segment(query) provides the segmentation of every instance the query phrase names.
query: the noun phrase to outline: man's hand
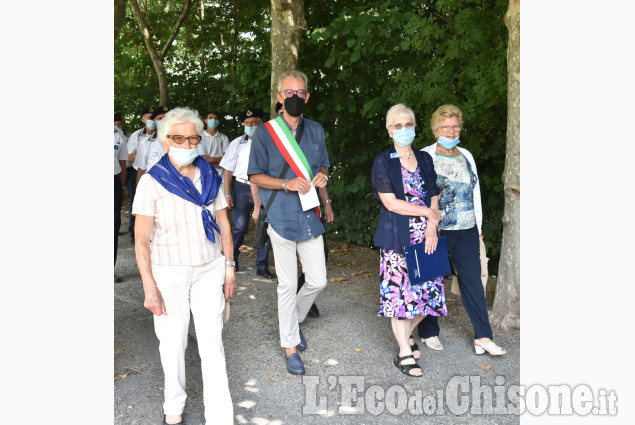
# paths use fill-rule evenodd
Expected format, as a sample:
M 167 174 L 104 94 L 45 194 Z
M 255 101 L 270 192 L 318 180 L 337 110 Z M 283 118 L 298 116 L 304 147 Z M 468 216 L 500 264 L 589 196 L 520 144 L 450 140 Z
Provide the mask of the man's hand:
M 233 207 L 233 202 L 231 194 L 226 194 L 225 197 L 225 199 L 228 205 L 228 208 L 231 210 Z
M 334 212 L 331 203 L 329 202 L 330 203 L 325 203 L 324 207 L 325 219 L 327 223 L 333 223 L 334 221 Z
M 258 204 L 257 206 L 255 203 L 254 208 L 252 215 L 253 220 L 257 223 L 260 211 L 260 209 L 262 204 Z
M 226 265 L 225 270 L 225 281 L 223 287 L 224 294 L 225 298 L 225 301 L 229 300 L 234 294 L 235 288 L 235 270 L 233 266 Z
M 314 187 L 320 188 L 325 187 L 327 183 L 327 179 L 326 175 L 321 172 L 318 172 L 314 177 L 311 182 Z
M 287 190 L 292 191 L 296 191 L 302 194 L 308 193 L 312 188 L 310 183 L 305 179 L 301 177 L 297 177 L 287 181 L 286 186 Z
M 164 314 L 167 315 L 167 313 L 163 299 L 160 291 L 157 289 L 154 291 L 146 292 L 144 302 L 144 307 L 151 311 L 154 315 L 160 316 Z

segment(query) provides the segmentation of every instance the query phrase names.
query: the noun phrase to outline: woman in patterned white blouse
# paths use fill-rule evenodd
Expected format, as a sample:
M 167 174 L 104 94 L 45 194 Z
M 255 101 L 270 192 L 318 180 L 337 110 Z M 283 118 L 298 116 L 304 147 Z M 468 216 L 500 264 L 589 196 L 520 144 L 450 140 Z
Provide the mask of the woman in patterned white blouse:
M 448 252 L 456 269 L 462 301 L 474 328 L 474 347 L 476 354 L 488 353 L 494 356 L 505 354 L 505 350 L 494 343 L 486 305 L 484 289 L 481 280 L 481 263 L 480 256 L 482 213 L 476 165 L 470 152 L 457 146 L 463 125 L 463 114 L 457 106 L 448 104 L 440 106 L 433 114 L 430 123 L 437 143 L 422 149 L 432 156 L 435 171 L 437 175 L 437 185 L 441 191 L 439 198 L 439 207 L 441 214 L 440 235 L 446 237 Z M 440 330 L 437 317 L 427 316 L 418 326 L 419 335 L 429 348 L 440 350 L 444 349 L 438 338 Z

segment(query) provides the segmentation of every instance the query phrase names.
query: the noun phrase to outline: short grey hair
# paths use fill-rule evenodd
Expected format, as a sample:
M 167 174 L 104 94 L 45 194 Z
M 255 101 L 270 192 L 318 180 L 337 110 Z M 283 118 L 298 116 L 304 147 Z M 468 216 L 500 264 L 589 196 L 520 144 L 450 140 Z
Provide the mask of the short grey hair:
M 187 107 L 178 107 L 167 112 L 165 116 L 161 121 L 161 123 L 157 132 L 157 137 L 160 143 L 167 142 L 167 135 L 170 134 L 171 127 L 175 124 L 186 123 L 191 123 L 195 126 L 197 134 L 202 136 L 204 124 L 197 111 Z
M 400 103 L 391 107 L 388 111 L 386 117 L 386 129 L 389 129 L 389 127 L 392 123 L 392 121 L 396 115 L 400 115 L 399 114 L 411 116 L 414 124 L 416 125 L 415 113 L 412 109 L 401 103 Z
M 308 78 L 306 74 L 300 71 L 285 71 L 280 77 L 278 81 L 278 86 L 277 91 L 280 92 L 281 90 L 282 82 L 285 78 L 292 77 L 294 78 L 303 80 L 305 85 L 305 88 L 308 92 Z

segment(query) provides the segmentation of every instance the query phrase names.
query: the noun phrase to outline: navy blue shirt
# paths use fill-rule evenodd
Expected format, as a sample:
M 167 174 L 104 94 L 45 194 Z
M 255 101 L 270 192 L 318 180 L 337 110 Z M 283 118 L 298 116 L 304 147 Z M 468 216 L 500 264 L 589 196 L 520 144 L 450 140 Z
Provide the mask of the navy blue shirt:
M 373 163 L 372 172 L 373 196 L 378 200 L 380 200 L 378 192 L 385 193 L 393 193 L 397 199 L 405 200 L 401 170 L 401 164 L 398 156 L 391 158 L 391 154 L 396 152 L 393 144 L 376 156 Z M 388 211 L 381 201 L 380 214 L 376 231 L 374 246 L 402 253 L 404 247 L 410 245 L 409 216 L 399 214 Z M 430 208 L 432 196 L 439 196 L 440 190 L 436 183 L 437 177 L 432 159 L 428 153 L 412 148 L 417 161 L 419 169 L 426 187 L 426 194 L 425 205 Z
M 302 241 L 317 237 L 324 233 L 324 227 L 314 208 L 303 212 L 298 192 L 289 191 L 288 193 L 280 188 L 267 214 L 267 221 L 280 236 L 288 240 L 297 241 Z M 275 178 L 279 178 L 286 161 L 272 139 L 265 125 L 259 125 L 253 137 L 247 174 L 265 174 Z M 326 148 L 323 126 L 315 121 L 302 118 L 298 127 L 304 125 L 303 135 L 299 145 L 309 164 L 314 175 L 318 173 L 321 166 L 328 168 L 330 165 Z M 266 205 L 273 191 L 259 187 L 259 196 L 262 203 Z M 283 179 L 292 179 L 297 177 L 290 167 Z M 285 122 L 291 132 L 289 124 Z

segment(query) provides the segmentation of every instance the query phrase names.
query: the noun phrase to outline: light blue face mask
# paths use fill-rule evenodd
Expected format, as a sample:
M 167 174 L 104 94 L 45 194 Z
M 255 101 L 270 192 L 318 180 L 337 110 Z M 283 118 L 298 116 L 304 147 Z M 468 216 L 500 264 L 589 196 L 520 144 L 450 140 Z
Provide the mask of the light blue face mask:
M 253 137 L 257 128 L 257 126 L 253 126 L 251 127 L 245 126 L 245 134 L 249 136 L 249 137 Z
M 157 124 L 152 120 L 148 119 L 146 123 L 147 128 L 149 128 L 151 130 L 156 130 L 157 126 Z
M 207 124 L 209 128 L 213 129 L 217 128 L 219 124 L 219 120 L 215 119 L 208 119 L 208 120 Z
M 156 127 L 158 128 L 159 127 L 162 120 L 157 120 L 156 123 Z
M 439 136 L 438 143 L 440 143 L 444 148 L 449 150 L 453 148 L 457 145 L 458 145 L 460 141 L 458 137 L 452 140 L 442 136 Z
M 193 162 L 198 155 L 198 151 L 196 148 L 192 149 L 187 149 L 177 148 L 170 146 L 169 152 L 169 156 L 178 164 L 182 166 L 188 165 Z
M 415 132 L 414 127 L 409 128 L 405 127 L 398 130 L 393 130 L 393 139 L 399 146 L 404 147 L 409 146 L 413 141 L 415 137 Z

